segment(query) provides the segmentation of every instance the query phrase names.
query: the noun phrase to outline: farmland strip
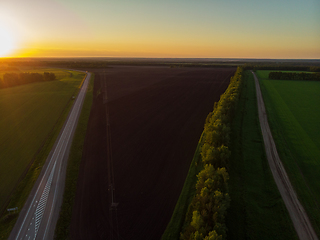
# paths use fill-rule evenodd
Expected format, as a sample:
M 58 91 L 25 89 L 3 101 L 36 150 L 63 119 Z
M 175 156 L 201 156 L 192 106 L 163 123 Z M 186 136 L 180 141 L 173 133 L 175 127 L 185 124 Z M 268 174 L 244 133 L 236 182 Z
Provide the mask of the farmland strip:
M 265 108 L 262 96 L 258 79 L 252 71 L 255 80 L 256 86 L 258 108 L 260 124 L 263 136 L 266 152 L 266 153 L 271 170 L 280 193 L 284 201 L 294 225 L 295 228 L 300 239 L 318 239 L 306 213 L 303 207 L 299 201 L 295 192 L 290 182 L 286 172 L 279 157 L 269 126 L 268 122 Z

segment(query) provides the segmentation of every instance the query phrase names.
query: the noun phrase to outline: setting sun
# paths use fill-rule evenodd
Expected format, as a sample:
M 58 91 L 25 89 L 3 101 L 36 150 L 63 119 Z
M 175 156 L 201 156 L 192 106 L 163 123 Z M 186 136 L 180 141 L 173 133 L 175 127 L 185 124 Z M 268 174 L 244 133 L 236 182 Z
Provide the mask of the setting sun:
M 0 27 L 0 57 L 5 57 L 12 52 L 12 51 L 14 47 L 13 40 L 8 31 L 6 31 L 6 29 L 1 26 Z

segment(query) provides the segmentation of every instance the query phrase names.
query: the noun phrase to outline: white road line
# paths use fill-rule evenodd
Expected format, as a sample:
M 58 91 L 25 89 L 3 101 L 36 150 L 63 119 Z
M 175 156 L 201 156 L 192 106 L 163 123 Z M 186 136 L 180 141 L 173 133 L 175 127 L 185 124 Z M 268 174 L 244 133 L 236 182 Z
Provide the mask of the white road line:
M 47 172 L 49 169 L 49 165 L 51 164 L 52 158 L 52 156 L 50 160 L 50 161 L 41 181 L 39 185 L 32 201 L 32 203 L 29 208 L 27 214 L 26 214 L 23 222 L 20 228 L 17 236 L 16 238 L 17 240 L 23 227 L 27 217 L 30 211 L 31 207 L 32 206 L 34 201 L 37 196 L 37 194 L 40 188 L 45 177 Z M 57 150 L 56 148 L 54 152 Z
M 46 178 L 47 172 L 50 168 L 48 167 L 50 166 L 53 159 L 54 159 L 53 157 L 55 156 L 57 149 L 58 151 L 58 147 L 60 144 L 62 139 L 61 138 L 58 142 L 56 149 L 55 148 L 54 152 L 51 157 L 50 161 L 44 174 L 39 185 L 32 201 L 32 203 L 29 208 L 27 213 L 21 226 L 17 236 L 16 238 L 17 240 L 23 227 L 27 217 L 29 214 L 31 207 L 32 206 L 35 199 L 36 198 L 40 188 L 42 185 L 43 180 Z
M 36 210 L 36 218 L 35 233 L 35 237 L 37 236 L 38 230 L 41 223 L 41 222 L 45 208 L 48 198 L 48 194 L 46 194 L 46 191 L 45 191 L 44 191 L 40 199 L 39 204 Z M 49 178 L 45 187 L 45 190 L 51 191 L 50 190 L 52 181 L 54 172 L 56 165 L 56 161 L 55 163 L 50 174 Z
M 86 77 L 85 81 L 81 88 L 76 101 L 72 109 L 66 124 L 64 128 L 60 138 L 46 168 L 39 185 L 33 198 L 26 214 L 20 227 L 17 235 L 15 239 L 18 239 L 20 235 L 30 211 L 32 206 L 34 207 L 38 204 L 34 204 L 35 199 L 38 197 L 38 193 L 43 182 L 47 177 L 48 171 L 51 167 L 54 161 L 54 165 L 46 184 L 44 191 L 43 191 L 39 202 L 35 212 L 36 219 L 35 222 L 36 231 L 35 236 L 36 237 L 45 209 L 50 190 L 56 164 L 57 158 L 58 160 L 62 149 L 63 149 L 62 153 L 63 153 L 62 157 L 64 156 L 67 146 L 67 144 L 70 139 L 75 126 L 75 122 L 80 113 L 80 107 L 84 101 L 84 99 L 91 74 L 89 73 Z M 49 223 L 51 220 L 52 211 L 54 206 L 58 184 L 60 177 L 60 172 L 62 161 L 60 161 L 59 168 L 58 177 L 56 182 L 56 186 L 54 194 L 54 199 L 52 203 L 49 217 L 45 233 L 46 234 Z M 35 218 L 33 216 L 32 220 Z
M 51 221 L 52 212 L 54 204 L 52 204 L 51 207 L 49 216 L 48 221 L 46 227 L 45 233 L 44 235 L 44 239 L 45 239 L 48 229 L 49 224 Z M 53 203 L 55 202 L 56 198 L 56 191 L 58 187 L 58 181 L 56 183 L 56 187 L 55 189 Z M 60 178 L 60 172 L 62 161 L 60 163 L 58 174 L 58 179 Z M 73 124 L 70 133 L 72 133 L 75 124 Z M 71 136 L 70 134 L 68 138 L 72 137 Z M 68 140 L 69 142 L 69 139 Z M 66 149 L 66 146 L 65 147 Z
M 73 116 L 72 122 L 73 121 L 78 118 L 78 115 L 80 115 L 80 107 L 84 101 L 84 99 L 86 91 L 89 81 L 86 81 L 78 96 L 79 98 L 81 95 L 81 101 L 77 101 L 77 108 L 73 109 L 72 113 L 71 113 Z M 57 194 L 56 194 L 58 187 L 58 181 L 56 181 L 56 185 L 55 189 L 53 202 L 51 206 L 50 212 L 47 223 L 45 232 L 43 237 L 45 240 L 48 231 L 50 222 L 51 222 L 54 204 L 55 203 Z M 71 134 L 73 131 L 75 127 L 75 124 L 71 124 L 71 130 L 69 126 L 69 133 L 66 137 L 68 143 L 71 137 Z M 58 174 L 58 180 L 60 177 L 60 171 L 62 163 L 62 161 L 60 161 L 60 164 Z M 67 146 L 65 143 L 63 152 L 65 152 L 67 147 Z

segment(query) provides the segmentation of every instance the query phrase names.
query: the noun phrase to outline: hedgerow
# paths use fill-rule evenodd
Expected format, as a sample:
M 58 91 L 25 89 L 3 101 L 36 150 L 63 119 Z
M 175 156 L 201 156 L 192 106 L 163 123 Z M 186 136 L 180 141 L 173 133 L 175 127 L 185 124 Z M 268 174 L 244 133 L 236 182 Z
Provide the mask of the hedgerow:
M 239 93 L 242 81 L 243 68 L 238 67 L 234 76 L 230 79 L 230 83 L 227 89 L 220 99 L 219 102 L 215 104 L 214 109 L 207 117 L 202 137 L 201 146 L 201 160 L 204 166 L 197 176 L 198 178 L 196 185 L 196 193 L 189 206 L 183 229 L 180 235 L 180 240 L 203 239 L 207 240 L 220 239 L 225 239 L 227 230 L 225 224 L 225 215 L 230 202 L 230 198 L 228 192 L 228 182 L 229 176 L 227 170 L 229 157 L 231 153 L 229 149 L 230 137 L 230 126 L 239 97 Z
M 269 75 L 269 79 L 282 80 L 296 80 L 313 81 L 320 81 L 320 73 L 315 73 L 297 72 L 284 72 L 278 71 L 280 72 L 270 72 Z
M 54 73 L 46 72 L 42 73 L 44 74 L 36 73 L 6 73 L 3 75 L 3 79 L 0 79 L 0 89 L 4 88 L 13 87 L 26 84 L 37 82 L 51 81 L 56 80 L 56 77 Z

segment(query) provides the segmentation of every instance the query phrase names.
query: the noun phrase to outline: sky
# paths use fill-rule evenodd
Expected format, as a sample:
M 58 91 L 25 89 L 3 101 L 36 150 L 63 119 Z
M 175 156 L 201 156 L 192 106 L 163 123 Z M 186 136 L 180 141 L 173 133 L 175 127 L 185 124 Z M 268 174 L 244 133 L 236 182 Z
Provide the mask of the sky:
M 320 59 L 320 0 L 182 0 L 163 0 L 159 1 L 147 0 L 20 0 L 0 0 L 0 57 L 126 57 L 221 58 L 274 58 L 297 59 Z

